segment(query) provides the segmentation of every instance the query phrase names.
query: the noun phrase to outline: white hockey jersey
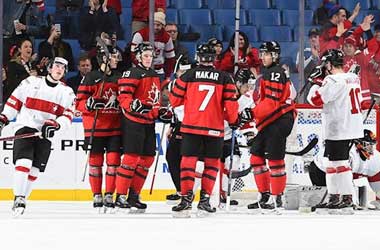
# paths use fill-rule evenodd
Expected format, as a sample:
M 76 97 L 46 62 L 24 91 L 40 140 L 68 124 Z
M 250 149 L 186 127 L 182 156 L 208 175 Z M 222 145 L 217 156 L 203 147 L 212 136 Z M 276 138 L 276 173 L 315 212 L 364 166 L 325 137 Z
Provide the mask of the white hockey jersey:
M 374 150 L 373 155 L 368 159 L 364 161 L 361 158 L 355 146 L 353 146 L 350 151 L 349 156 L 349 163 L 353 173 L 354 173 L 370 177 L 375 175 L 380 172 L 380 153 L 376 150 Z M 328 158 L 324 157 L 323 158 L 324 148 L 322 148 L 319 152 L 314 158 L 314 162 L 320 170 L 324 171 L 325 172 L 326 171 L 326 167 L 328 167 L 329 162 Z
M 363 120 L 360 107 L 362 100 L 360 85 L 360 80 L 358 76 L 352 73 L 339 73 L 332 75 L 328 75 L 324 80 L 321 87 L 314 85 L 311 88 L 307 98 L 310 103 L 316 106 L 323 105 L 322 114 L 322 138 L 332 140 L 343 140 L 359 138 L 363 137 Z
M 45 121 L 49 119 L 54 119 L 59 123 L 62 129 L 68 128 L 73 118 L 75 103 L 75 95 L 72 89 L 61 82 L 54 86 L 49 86 L 46 81 L 46 77 L 40 77 L 30 76 L 22 81 L 9 98 L 4 107 L 3 114 L 10 120 L 16 119 L 14 127 L 15 131 L 23 127 L 28 127 L 40 130 Z
M 238 100 L 239 107 L 238 110 L 239 113 L 243 111 L 246 108 L 253 108 L 254 106 L 255 105 L 252 97 L 253 91 L 250 91 L 245 94 L 240 96 Z M 224 136 L 224 140 L 230 140 L 232 136 L 232 130 L 229 126 L 229 125 L 227 121 L 224 121 L 224 129 L 225 131 Z M 249 129 L 244 129 L 246 130 L 240 132 L 245 133 L 251 131 L 255 131 L 255 129 L 254 122 L 249 123 L 253 126 L 249 126 Z

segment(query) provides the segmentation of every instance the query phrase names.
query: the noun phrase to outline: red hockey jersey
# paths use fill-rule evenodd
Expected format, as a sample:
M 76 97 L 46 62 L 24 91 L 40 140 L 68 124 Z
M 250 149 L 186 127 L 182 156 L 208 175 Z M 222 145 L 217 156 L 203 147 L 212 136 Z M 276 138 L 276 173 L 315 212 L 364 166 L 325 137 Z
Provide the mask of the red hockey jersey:
M 111 75 L 105 75 L 103 90 L 101 91 L 103 80 L 103 71 L 95 70 L 86 75 L 78 89 L 77 96 L 77 104 L 76 109 L 82 112 L 83 123 L 85 135 L 87 137 L 91 136 L 91 131 L 94 121 L 95 111 L 88 111 L 86 108 L 87 99 L 91 96 L 95 98 L 102 98 L 106 104 L 106 108 L 98 111 L 94 136 L 113 136 L 121 134 L 120 125 L 120 109 L 117 100 L 117 96 L 118 88 L 117 81 L 120 77 L 120 73 L 114 70 Z

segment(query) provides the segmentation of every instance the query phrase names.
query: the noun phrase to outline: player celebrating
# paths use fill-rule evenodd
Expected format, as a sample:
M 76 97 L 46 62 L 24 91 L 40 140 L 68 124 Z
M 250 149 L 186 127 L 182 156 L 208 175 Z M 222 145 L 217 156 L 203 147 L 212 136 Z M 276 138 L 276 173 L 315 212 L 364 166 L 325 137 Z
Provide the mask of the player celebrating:
M 281 196 L 283 193 L 286 183 L 286 177 L 284 157 L 285 157 L 286 138 L 290 133 L 293 126 L 295 114 L 293 100 L 295 96 L 295 90 L 284 70 L 279 64 L 280 56 L 280 45 L 275 41 L 265 42 L 260 46 L 260 56 L 262 60 L 264 68 L 262 76 L 260 80 L 260 98 L 256 106 L 252 109 L 247 109 L 243 113 L 243 119 L 249 121 L 254 117 L 256 121 L 256 125 L 258 132 L 252 143 L 250 162 L 253 168 L 255 181 L 261 196 L 258 202 L 248 205 L 248 209 L 263 209 L 276 210 L 278 213 L 278 208 L 282 206 Z M 266 164 L 266 160 L 268 161 L 269 169 Z
M 362 100 L 359 77 L 353 73 L 344 73 L 343 68 L 343 52 L 336 49 L 332 49 L 325 52 L 322 58 L 322 62 L 330 75 L 326 76 L 321 85 L 315 84 L 311 88 L 307 98 L 310 103 L 315 106 L 323 106 L 322 111 L 322 118 L 323 134 L 325 142 L 325 149 L 324 156 L 328 158 L 329 162 L 326 168 L 326 182 L 329 195 L 329 200 L 326 206 L 330 213 L 335 213 L 339 209 L 344 213 L 353 214 L 352 189 L 352 171 L 349 165 L 349 153 L 351 145 L 351 139 L 363 138 L 363 124 L 360 106 Z
M 224 127 L 223 124 L 225 118 L 231 124 L 236 124 L 238 119 L 238 107 L 236 95 L 236 89 L 232 82 L 231 77 L 226 73 L 214 69 L 213 63 L 215 56 L 215 49 L 211 46 L 207 44 L 203 44 L 197 47 L 197 58 L 200 65 L 194 68 L 189 70 L 176 81 L 169 97 L 171 103 L 174 108 L 184 104 L 184 116 L 180 130 L 183 138 L 181 148 L 182 157 L 181 164 L 181 193 L 182 195 L 180 204 L 172 208 L 175 217 L 189 217 L 191 210 L 194 196 L 193 189 L 195 174 L 196 163 L 200 156 L 204 157 L 204 170 L 202 176 L 200 199 L 198 206 L 199 215 L 216 212 L 215 208 L 211 207 L 209 201 L 218 172 L 223 146 Z
M 160 107 L 160 80 L 158 76 L 151 67 L 153 58 L 154 49 L 150 44 L 145 42 L 139 44 L 136 49 L 136 57 L 139 63 L 136 67 L 131 68 L 123 74 L 122 78 L 118 80 L 119 90 L 119 94 L 118 99 L 124 115 L 122 118 L 122 124 L 123 158 L 121 166 L 117 170 L 116 182 L 117 196 L 116 205 L 122 208 L 127 208 L 131 207 L 137 209 L 137 212 L 144 212 L 147 206 L 139 200 L 139 195 L 146 179 L 150 167 L 154 160 L 156 144 L 155 131 L 155 119 L 158 118 L 165 122 L 170 122 L 171 118 L 170 112 L 164 107 Z M 129 188 L 128 199 L 125 197 Z
M 72 122 L 75 96 L 71 88 L 65 85 L 61 80 L 67 71 L 68 63 L 64 58 L 57 57 L 48 64 L 48 73 L 47 77 L 39 77 L 31 76 L 22 81 L 9 98 L 6 103 L 3 111 L 0 115 L 0 130 L 10 120 L 17 119 L 14 125 L 15 135 L 19 135 L 41 131 L 41 137 L 34 137 L 15 140 L 13 148 L 13 162 L 15 166 L 14 183 L 13 191 L 15 195 L 13 209 L 15 216 L 23 214 L 26 204 L 26 200 L 30 195 L 32 188 L 32 183 L 37 179 L 39 172 L 44 172 L 50 155 L 51 145 L 49 138 L 52 138 L 57 130 L 68 128 Z
M 89 165 L 89 177 L 92 193 L 93 191 L 93 206 L 100 209 L 104 204 L 105 209 L 114 207 L 113 196 L 115 189 L 116 170 L 120 165 L 120 149 L 121 145 L 120 116 L 120 109 L 117 100 L 118 85 L 117 82 L 121 75 L 118 71 L 115 70 L 120 59 L 120 54 L 115 48 L 108 46 L 108 53 L 99 45 L 97 53 L 97 59 L 100 66 L 98 70 L 95 70 L 86 75 L 78 89 L 77 102 L 77 110 L 81 111 L 82 113 L 86 144 L 90 146 Z M 104 201 L 102 194 L 103 164 L 105 151 L 107 168 L 106 171 Z M 93 137 L 91 145 L 89 145 L 91 136 Z M 94 132 L 92 130 L 95 122 Z M 96 122 L 94 120 L 96 115 Z

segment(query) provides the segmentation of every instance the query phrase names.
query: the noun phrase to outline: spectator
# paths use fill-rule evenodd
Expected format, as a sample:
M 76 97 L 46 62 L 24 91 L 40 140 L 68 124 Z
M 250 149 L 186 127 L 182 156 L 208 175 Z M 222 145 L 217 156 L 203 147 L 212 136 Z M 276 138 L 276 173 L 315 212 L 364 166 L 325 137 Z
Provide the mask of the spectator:
M 189 62 L 189 53 L 186 47 L 182 46 L 178 40 L 178 28 L 176 24 L 174 23 L 167 23 L 165 27 L 166 32 L 169 34 L 173 42 L 175 54 L 175 58 L 178 59 L 181 54 L 183 59 Z
M 54 23 L 58 23 L 61 24 L 62 30 L 62 36 L 66 38 L 78 38 L 80 27 L 79 28 L 80 18 L 80 11 L 83 6 L 84 0 L 56 0 L 56 11 L 54 21 Z
M 375 33 L 373 38 L 377 43 L 379 47 L 379 49 L 376 51 L 374 56 L 370 61 L 369 79 L 370 87 L 371 92 L 380 93 L 380 28 L 380 24 L 376 24 L 374 28 Z
M 132 0 L 132 34 L 148 26 L 149 20 L 149 0 Z M 155 0 L 155 12 L 161 12 L 165 13 L 166 9 L 166 0 Z
M 121 0 L 105 0 L 104 2 L 108 8 L 109 7 L 110 7 L 114 9 L 117 15 L 119 22 L 120 24 L 120 16 L 122 13 L 122 9 Z M 124 1 L 126 0 L 122 0 Z
M 313 19 L 314 23 L 318 25 L 323 25 L 329 21 L 328 13 L 330 9 L 334 6 L 334 2 L 333 2 L 330 0 L 323 0 L 322 3 L 322 5 L 314 12 Z
M 39 44 L 38 53 L 40 57 L 46 57 L 50 59 L 52 59 L 56 57 L 61 57 L 67 60 L 68 62 L 68 70 L 70 71 L 74 71 L 74 62 L 72 50 L 70 44 L 62 40 L 62 36 L 60 31 L 57 27 L 56 25 L 52 25 L 50 31 L 50 33 L 48 39 L 44 41 Z
M 10 59 L 9 54 L 10 48 L 14 45 L 19 41 L 25 38 L 42 37 L 44 36 L 45 27 L 47 27 L 46 22 L 44 18 L 44 5 L 42 0 L 8 0 L 3 2 L 3 45 L 3 61 L 6 65 Z
M 322 28 L 320 38 L 320 54 L 322 54 L 329 49 L 337 48 L 343 45 L 344 38 L 343 34 L 352 27 L 352 23 L 356 17 L 359 13 L 360 9 L 360 4 L 358 3 L 355 7 L 351 16 L 347 20 L 347 10 L 343 7 L 339 5 L 334 5 L 329 11 L 329 21 Z
M 166 77 L 167 79 L 171 75 L 174 69 L 175 61 L 175 55 L 173 42 L 171 38 L 165 30 L 164 27 L 166 23 L 165 18 L 165 14 L 161 12 L 156 12 L 154 15 L 154 26 L 155 56 L 153 60 L 153 65 L 156 72 L 162 80 Z M 145 27 L 134 34 L 131 47 L 131 52 L 133 52 L 138 45 L 143 42 L 149 42 L 149 27 Z M 135 65 L 138 64 L 136 59 L 134 53 L 132 53 L 132 60 Z
M 96 49 L 96 37 L 100 35 L 102 32 L 106 32 L 110 34 L 116 33 L 118 28 L 118 23 L 116 13 L 114 9 L 110 8 L 106 8 L 106 6 L 102 4 L 104 0 L 89 0 L 89 6 L 82 9 L 80 20 L 80 29 L 79 42 L 82 49 L 88 51 Z
M 3 95 L 4 100 L 7 100 L 13 91 L 20 83 L 24 79 L 31 75 L 36 76 L 41 73 L 41 71 L 47 63 L 47 58 L 42 59 L 40 65 L 36 65 L 35 60 L 37 58 L 37 54 L 32 56 L 33 50 L 32 43 L 30 39 L 25 38 L 18 43 L 17 47 L 17 51 L 13 59 L 9 62 L 8 67 L 8 80 L 7 85 L 4 86 L 4 97 Z
M 77 93 L 77 91 L 80 84 L 82 80 L 86 74 L 92 71 L 92 65 L 91 60 L 87 53 L 84 53 L 80 55 L 78 64 L 77 68 L 78 70 L 78 74 L 68 79 L 67 80 L 67 85 L 71 87 L 76 95 Z
M 259 58 L 259 52 L 257 48 L 252 48 L 249 43 L 248 36 L 243 32 L 239 30 L 239 42 L 238 47 L 239 45 L 238 60 L 238 68 L 241 69 L 245 68 L 250 69 L 257 79 L 258 72 L 261 70 L 260 69 L 261 62 Z M 231 38 L 227 49 L 222 53 L 221 57 L 220 70 L 226 71 L 233 74 L 234 72 L 234 57 L 235 51 L 234 53 L 235 41 L 235 33 Z
M 222 41 L 219 40 L 215 38 L 211 38 L 208 40 L 208 44 L 213 46 L 216 52 L 216 56 L 214 62 L 215 69 L 216 68 L 220 68 L 221 59 L 221 55 L 223 50 L 223 45 Z

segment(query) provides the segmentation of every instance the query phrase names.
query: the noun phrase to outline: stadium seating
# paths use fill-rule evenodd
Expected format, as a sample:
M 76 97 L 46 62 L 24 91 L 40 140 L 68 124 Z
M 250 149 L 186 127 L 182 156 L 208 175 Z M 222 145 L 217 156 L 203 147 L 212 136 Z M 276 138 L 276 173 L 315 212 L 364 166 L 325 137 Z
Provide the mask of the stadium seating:
M 218 0 L 221 2 L 219 3 L 221 8 L 228 9 L 232 9 L 236 8 L 235 2 L 237 1 L 235 0 Z
M 121 0 L 122 9 L 123 8 L 131 8 L 132 0 Z M 169 2 L 169 0 L 165 0 L 168 2 Z
M 202 8 L 202 0 L 190 0 L 192 1 L 186 0 L 176 0 L 173 2 L 174 4 L 173 8 L 174 7 L 178 9 L 195 9 Z
M 274 7 L 280 10 L 287 9 L 294 10 L 298 10 L 299 8 L 299 1 L 295 0 L 275 0 L 273 1 Z M 322 2 L 322 1 L 323 0 L 319 1 Z
M 360 3 L 361 9 L 362 10 L 366 10 L 371 8 L 371 1 L 369 0 L 339 0 L 339 4 L 341 5 L 351 12 L 355 7 L 358 2 Z
M 132 9 L 130 8 L 122 8 L 122 13 L 121 22 L 123 26 L 124 24 L 123 28 L 126 25 L 130 25 L 132 22 Z
M 259 26 L 264 25 L 281 25 L 280 15 L 280 11 L 275 9 L 259 10 L 253 9 L 249 9 L 251 10 L 248 10 L 249 23 L 253 25 Z
M 212 23 L 211 11 L 207 9 L 182 9 L 180 10 L 179 11 L 180 23 L 183 24 L 207 24 L 211 25 Z
M 45 0 L 44 2 L 45 6 L 56 6 L 56 0 Z
M 213 9 L 214 23 L 216 24 L 231 25 L 235 24 L 235 15 L 236 11 L 232 9 L 215 9 L 214 11 Z M 240 25 L 246 25 L 248 22 L 246 12 L 243 10 L 241 10 L 240 13 Z
M 259 31 L 260 36 L 260 40 L 265 41 L 269 41 L 273 40 L 281 42 L 289 42 L 293 40 L 292 37 L 292 32 L 289 26 L 262 26 Z
M 287 25 L 293 28 L 299 25 L 299 11 L 297 10 L 283 10 L 282 13 L 282 23 L 283 25 Z M 313 11 L 309 10 L 305 10 L 304 19 L 306 27 L 307 26 L 313 25 Z
M 318 29 L 322 28 L 320 26 L 312 25 L 310 26 L 305 26 L 304 29 L 304 33 L 305 41 L 309 40 L 308 39 L 308 34 L 309 30 L 313 28 L 318 28 Z M 299 35 L 299 29 L 297 25 L 293 30 L 294 30 L 294 40 L 296 41 L 300 39 L 298 39 Z
M 222 26 L 220 25 L 197 25 L 191 24 L 190 27 L 190 31 L 199 33 L 200 35 L 199 41 L 201 41 L 206 42 L 209 38 L 214 37 L 218 39 L 219 40 L 223 40 L 223 35 Z
M 380 8 L 380 0 L 372 0 L 372 5 L 373 9 L 375 9 L 379 10 Z
M 306 4 L 305 9 L 306 7 L 314 11 L 319 8 L 322 4 L 322 1 L 320 0 L 306 0 Z
M 193 60 L 195 56 L 196 48 L 196 43 L 194 42 L 181 42 L 181 45 L 187 48 L 189 52 L 189 56 L 190 60 Z
M 250 42 L 256 42 L 260 39 L 258 39 L 258 34 L 257 30 L 255 26 L 239 26 L 240 31 L 242 31 L 247 34 L 248 37 Z M 224 36 L 223 34 L 224 39 L 222 40 L 226 41 L 229 41 L 232 36 L 235 32 L 235 26 L 233 25 L 226 25 L 224 31 Z
M 167 9 L 166 12 L 166 22 L 172 22 L 178 24 L 179 22 L 178 13 L 177 9 Z
M 69 43 L 72 49 L 74 61 L 76 64 L 78 61 L 78 59 L 80 55 L 82 50 L 81 51 L 80 45 L 78 41 L 79 40 L 73 39 L 64 39 L 65 42 Z
M 241 0 L 241 4 L 242 8 L 247 9 L 267 9 L 271 8 L 271 5 L 270 0 L 262 0 L 258 1 L 246 0 Z
M 206 8 L 211 9 L 216 9 L 221 8 L 220 0 L 206 0 L 205 5 Z

